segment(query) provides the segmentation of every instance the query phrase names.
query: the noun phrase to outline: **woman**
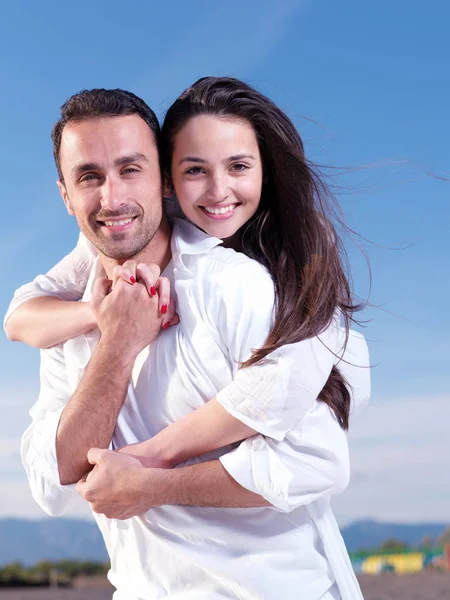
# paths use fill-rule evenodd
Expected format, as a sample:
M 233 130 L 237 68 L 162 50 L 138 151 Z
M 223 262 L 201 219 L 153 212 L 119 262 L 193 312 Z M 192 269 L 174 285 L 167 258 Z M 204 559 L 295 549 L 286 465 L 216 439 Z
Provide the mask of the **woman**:
M 267 370 L 277 373 L 274 381 L 294 381 L 305 392 L 293 411 L 285 402 L 282 409 L 295 417 L 294 430 L 320 393 L 320 400 L 328 405 L 343 428 L 347 429 L 350 412 L 350 394 L 340 370 L 347 370 L 349 379 L 354 377 L 348 350 L 342 362 L 344 340 L 338 324 L 339 314 L 343 316 L 347 336 L 350 320 L 355 309 L 340 258 L 341 244 L 332 224 L 329 213 L 329 199 L 325 185 L 306 162 L 300 137 L 286 115 L 265 97 L 240 81 L 224 78 L 204 78 L 185 91 L 168 111 L 163 127 L 163 158 L 166 170 L 168 192 L 173 187 L 183 211 L 190 221 L 209 234 L 224 240 L 226 246 L 246 254 L 263 265 L 272 276 L 276 294 L 276 307 L 273 327 L 263 347 L 254 351 L 238 372 L 233 383 L 200 409 L 164 430 L 152 439 L 121 450 L 169 467 L 188 458 L 262 432 L 277 439 L 277 425 L 282 419 L 276 401 L 269 411 L 271 417 L 262 424 L 255 415 L 253 405 L 243 402 Z M 61 306 L 57 310 L 65 314 L 70 310 L 74 316 L 55 340 L 55 330 L 41 345 L 48 345 L 78 334 L 93 324 L 88 318 L 83 319 L 78 306 Z M 37 310 L 35 301 L 29 301 L 13 314 L 6 328 L 20 330 L 28 315 Z M 357 584 L 343 575 L 338 582 L 342 599 L 357 597 Z M 192 430 L 200 431 L 206 421 L 209 426 L 208 435 L 187 446 L 184 441 Z M 39 306 L 41 323 L 47 318 L 46 327 L 55 320 L 54 304 L 46 313 Z M 66 267 L 77 272 L 80 268 L 80 257 L 75 255 Z M 311 367 L 300 374 L 294 374 L 295 359 Z M 134 274 L 123 269 L 116 274 L 133 283 Z M 89 254 L 78 248 L 85 266 L 90 265 Z M 278 364 L 260 362 L 269 355 L 279 359 Z M 317 364 L 317 349 L 323 350 L 319 355 L 326 364 Z M 359 337 L 359 353 L 366 354 Z M 288 431 L 282 431 L 280 438 L 288 437 Z M 335 560 L 331 570 L 340 570 Z M 147 281 L 150 290 L 157 283 Z M 339 597 L 335 590 L 328 597 Z M 323 344 L 330 348 L 324 355 Z M 57 288 L 61 280 L 53 280 Z

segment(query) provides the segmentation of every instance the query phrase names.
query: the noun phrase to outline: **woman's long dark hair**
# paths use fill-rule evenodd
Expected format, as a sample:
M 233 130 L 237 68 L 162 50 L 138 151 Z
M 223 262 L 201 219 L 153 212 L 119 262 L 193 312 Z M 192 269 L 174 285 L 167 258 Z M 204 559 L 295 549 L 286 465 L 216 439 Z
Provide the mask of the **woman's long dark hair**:
M 168 169 L 169 179 L 175 137 L 189 119 L 204 114 L 242 119 L 250 123 L 255 131 L 262 159 L 264 177 L 260 204 L 254 216 L 239 232 L 241 251 L 266 266 L 275 284 L 276 300 L 275 321 L 263 347 L 254 351 L 243 367 L 249 366 L 262 360 L 271 352 L 284 345 L 298 342 L 319 335 L 330 325 L 338 308 L 343 315 L 347 335 L 352 314 L 361 307 L 353 303 L 349 282 L 344 268 L 348 263 L 344 248 L 332 222 L 342 223 L 336 212 L 336 205 L 333 197 L 318 171 L 306 160 L 302 141 L 296 128 L 284 112 L 265 96 L 241 81 L 231 78 L 206 77 L 197 81 L 178 98 L 167 112 L 162 129 L 163 159 Z M 333 410 L 343 429 L 348 429 L 350 406 L 350 394 L 345 381 L 335 365 L 319 397 Z

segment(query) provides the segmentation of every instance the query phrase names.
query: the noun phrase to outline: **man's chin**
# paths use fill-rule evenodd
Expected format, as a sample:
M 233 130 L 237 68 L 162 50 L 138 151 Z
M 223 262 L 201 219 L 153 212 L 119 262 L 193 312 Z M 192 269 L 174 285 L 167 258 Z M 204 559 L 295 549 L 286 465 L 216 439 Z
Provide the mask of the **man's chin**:
M 144 248 L 146 244 L 138 243 L 138 240 L 127 240 L 125 235 L 116 234 L 115 239 L 110 239 L 106 240 L 97 236 L 89 241 L 95 246 L 99 253 L 110 259 L 117 260 L 125 260 L 134 256 L 140 252 Z

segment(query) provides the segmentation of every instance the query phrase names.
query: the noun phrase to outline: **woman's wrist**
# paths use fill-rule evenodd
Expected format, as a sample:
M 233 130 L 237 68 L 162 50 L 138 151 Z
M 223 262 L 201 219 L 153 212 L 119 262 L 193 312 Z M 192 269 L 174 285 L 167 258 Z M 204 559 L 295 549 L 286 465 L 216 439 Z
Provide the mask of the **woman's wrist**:
M 78 302 L 79 308 L 79 313 L 78 317 L 83 328 L 83 333 L 86 333 L 97 327 L 97 321 L 93 311 L 92 310 L 89 302 Z

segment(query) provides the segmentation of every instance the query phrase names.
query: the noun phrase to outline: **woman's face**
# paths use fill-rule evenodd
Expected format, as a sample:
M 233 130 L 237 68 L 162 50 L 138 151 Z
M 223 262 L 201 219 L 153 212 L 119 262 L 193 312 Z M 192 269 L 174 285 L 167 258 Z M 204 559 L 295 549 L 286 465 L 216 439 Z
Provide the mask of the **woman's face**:
M 188 219 L 210 235 L 222 239 L 231 238 L 255 213 L 260 203 L 263 175 L 262 162 L 255 133 L 252 127 L 247 121 L 230 117 L 219 117 L 211 115 L 203 115 L 191 118 L 175 137 L 172 161 L 172 181 L 181 208 Z

